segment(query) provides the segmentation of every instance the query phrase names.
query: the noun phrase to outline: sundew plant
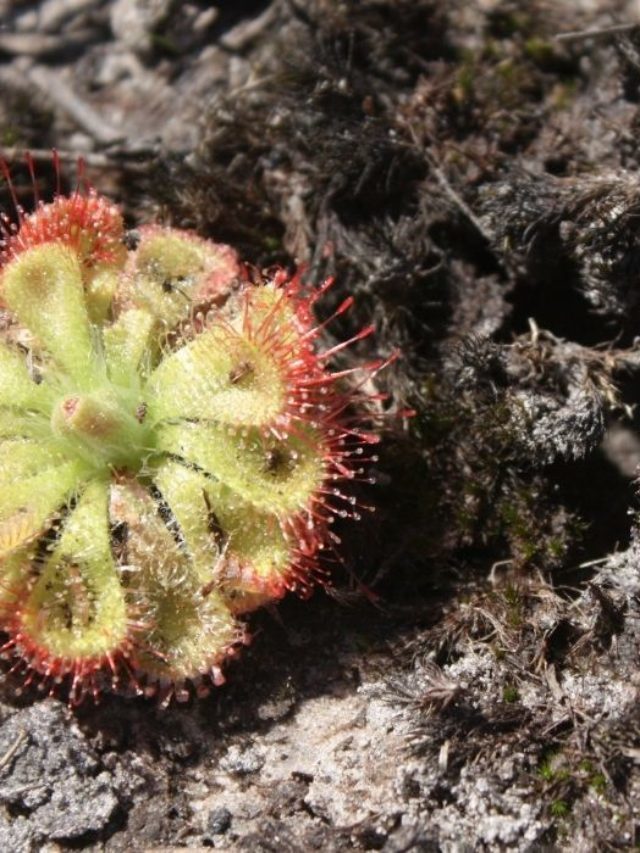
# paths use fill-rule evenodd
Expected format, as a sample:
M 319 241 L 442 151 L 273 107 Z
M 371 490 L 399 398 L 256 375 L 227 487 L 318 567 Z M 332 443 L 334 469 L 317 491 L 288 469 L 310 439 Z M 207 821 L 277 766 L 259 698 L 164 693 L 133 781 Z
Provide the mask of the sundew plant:
M 366 477 L 366 462 L 377 436 L 362 425 L 362 414 L 378 397 L 360 389 L 383 362 L 340 370 L 328 367 L 336 353 L 371 333 L 371 327 L 323 352 L 318 345 L 323 328 L 314 318 L 314 304 L 330 283 L 313 292 L 281 270 L 262 273 L 245 268 L 232 249 L 178 229 L 149 225 L 125 232 L 120 210 L 81 180 L 78 190 L 37 204 L 30 214 L 21 210 L 6 164 L 3 169 L 16 209 L 3 217 L 0 265 L 0 627 L 6 638 L 1 653 L 46 692 L 64 688 L 72 704 L 107 689 L 184 700 L 223 681 L 222 664 L 248 638 L 244 615 L 292 590 L 305 594 L 323 574 L 323 554 L 338 544 L 331 527 L 336 516 L 358 516 L 357 506 L 344 481 Z M 335 312 L 342 315 L 352 303 L 348 297 Z

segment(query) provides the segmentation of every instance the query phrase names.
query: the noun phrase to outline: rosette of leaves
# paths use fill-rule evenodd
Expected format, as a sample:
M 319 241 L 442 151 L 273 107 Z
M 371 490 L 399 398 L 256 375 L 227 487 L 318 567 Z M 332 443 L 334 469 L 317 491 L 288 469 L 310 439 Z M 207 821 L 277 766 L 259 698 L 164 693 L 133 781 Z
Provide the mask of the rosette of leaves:
M 353 500 L 344 496 L 334 481 L 354 477 L 365 445 L 377 439 L 344 419 L 357 394 L 338 389 L 343 374 L 331 374 L 326 366 L 330 353 L 318 353 L 312 307 L 317 294 L 305 295 L 298 280 L 280 273 L 250 280 L 232 249 L 176 229 L 149 226 L 125 234 L 119 209 L 90 189 L 39 205 L 13 225 L 5 218 L 0 271 L 0 627 L 8 637 L 2 651 L 45 690 L 67 684 L 71 703 L 109 688 L 184 699 L 222 681 L 221 663 L 246 637 L 241 615 L 281 597 L 288 588 L 306 592 L 319 572 L 319 553 L 331 543 L 330 524 L 335 513 L 347 514 Z

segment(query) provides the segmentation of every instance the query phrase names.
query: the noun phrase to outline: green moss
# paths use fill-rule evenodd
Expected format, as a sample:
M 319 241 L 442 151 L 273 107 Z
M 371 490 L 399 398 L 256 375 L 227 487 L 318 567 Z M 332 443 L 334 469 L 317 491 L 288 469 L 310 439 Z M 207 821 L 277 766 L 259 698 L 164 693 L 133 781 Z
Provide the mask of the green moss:
M 268 236 L 263 237 L 263 245 L 266 250 L 270 252 L 278 251 L 282 249 L 282 239 L 278 236 Z
M 503 689 L 503 701 L 507 703 L 517 703 L 520 699 L 520 694 L 518 689 L 513 685 L 506 685 Z
M 606 777 L 603 773 L 597 772 L 599 773 L 595 773 L 590 777 L 589 784 L 598 794 L 603 795 L 606 793 L 608 786 L 608 781 Z
M 570 769 L 566 764 L 564 755 L 556 749 L 550 749 L 545 751 L 541 759 L 538 769 L 539 776 L 546 782 L 554 782 L 568 780 L 572 774 Z
M 509 40 L 518 35 L 526 37 L 537 24 L 535 17 L 522 9 L 516 8 L 512 8 L 510 4 L 499 5 L 493 10 L 490 23 L 492 33 L 498 38 Z
M 473 62 L 469 62 L 461 65 L 456 74 L 456 80 L 452 90 L 455 98 L 459 103 L 463 104 L 469 100 L 473 94 L 476 74 L 477 70 Z
M 550 811 L 551 815 L 555 818 L 563 818 L 569 815 L 571 811 L 571 805 L 564 800 L 559 799 L 552 802 L 550 806 Z
M 538 769 L 538 774 L 544 781 L 549 782 L 553 781 L 555 776 L 555 772 L 550 762 L 546 760 L 542 762 Z
M 11 125 L 5 125 L 0 132 L 0 144 L 9 147 L 17 146 L 20 141 L 20 133 L 18 129 Z
M 553 110 L 560 111 L 569 109 L 575 100 L 578 90 L 578 81 L 570 79 L 557 84 L 552 90 L 550 98 L 550 105 Z
M 524 618 L 524 602 L 520 590 L 512 584 L 508 584 L 503 594 L 504 601 L 506 606 L 506 615 L 508 624 L 514 628 L 518 628 L 523 624 Z
M 544 67 L 555 57 L 555 49 L 553 43 L 545 39 L 535 36 L 524 41 L 524 54 L 537 64 Z

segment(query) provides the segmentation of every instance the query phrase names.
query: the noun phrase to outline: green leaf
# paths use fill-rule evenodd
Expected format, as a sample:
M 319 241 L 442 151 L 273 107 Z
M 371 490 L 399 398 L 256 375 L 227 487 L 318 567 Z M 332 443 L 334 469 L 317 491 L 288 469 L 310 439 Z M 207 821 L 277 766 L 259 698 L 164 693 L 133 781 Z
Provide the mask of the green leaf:
M 37 384 L 29 374 L 25 355 L 5 344 L 0 342 L 0 405 L 18 408 L 45 409 L 50 403 L 48 388 L 42 384 Z
M 183 231 L 151 226 L 140 229 L 141 239 L 135 254 L 134 262 L 128 269 L 128 273 L 122 280 L 116 302 L 127 307 L 141 308 L 151 314 L 168 329 L 173 327 L 189 317 L 195 305 L 226 291 L 239 272 L 239 266 L 235 253 L 228 246 L 215 244 Z
M 34 643 L 46 649 L 47 656 L 78 661 L 85 659 L 100 661 L 105 655 L 115 653 L 127 638 L 129 629 L 125 595 L 111 553 L 107 505 L 108 486 L 106 482 L 94 481 L 88 485 L 66 523 L 59 542 L 30 593 L 24 608 L 23 629 Z
M 226 424 L 258 426 L 271 423 L 283 412 L 286 402 L 286 390 L 278 363 L 249 339 L 231 329 L 218 326 L 211 329 L 163 360 L 151 377 L 147 388 L 151 419 L 159 421 L 178 417 L 218 421 Z
M 62 465 L 65 461 L 64 455 L 58 446 L 52 441 L 35 440 L 26 438 L 11 438 L 0 441 L 0 488 L 13 487 L 16 483 L 40 472 Z
M 158 448 L 194 464 L 238 494 L 241 498 L 255 507 L 280 515 L 290 514 L 307 509 L 310 499 L 323 482 L 325 473 L 322 448 L 312 430 L 281 440 L 263 436 L 258 429 L 249 429 L 239 433 L 218 425 L 184 423 L 164 425 L 158 429 Z
M 129 591 L 149 627 L 144 646 L 137 653 L 137 663 L 153 678 L 178 682 L 208 671 L 221 660 L 227 647 L 238 639 L 239 633 L 235 620 L 225 603 L 215 590 L 205 590 L 200 576 L 186 550 L 178 541 L 178 531 L 171 531 L 161 517 L 158 505 L 137 483 L 125 482 L 112 487 L 112 521 L 123 520 L 127 525 L 127 564 L 130 570 Z
M 109 377 L 113 383 L 124 386 L 130 386 L 139 382 L 139 376 L 146 374 L 150 367 L 145 361 L 145 356 L 149 356 L 153 333 L 156 327 L 156 321 L 150 313 L 144 310 L 131 309 L 123 312 L 113 324 L 105 328 L 103 332 L 106 359 Z
M 0 439 L 11 437 L 39 438 L 43 441 L 51 437 L 49 418 L 45 418 L 33 412 L 19 412 L 12 409 L 4 409 L 0 407 Z
M 178 522 L 188 550 L 198 570 L 198 574 L 203 584 L 214 583 L 227 598 L 237 598 L 238 594 L 269 593 L 272 599 L 284 591 L 284 582 L 291 564 L 291 547 L 277 519 L 273 514 L 257 510 L 221 483 L 217 483 L 175 461 L 166 461 L 155 474 L 154 480 Z
M 23 325 L 27 327 L 61 367 L 81 386 L 91 385 L 98 373 L 84 291 L 81 267 L 76 253 L 62 244 L 52 243 L 34 247 L 22 253 L 5 268 L 1 279 L 2 291 L 6 303 Z
M 47 469 L 25 479 L 13 483 L 11 488 L 0 488 L 0 559 L 6 556 L 25 543 L 34 539 L 43 532 L 47 524 L 68 501 L 86 476 L 86 469 L 81 464 L 69 462 L 59 466 Z

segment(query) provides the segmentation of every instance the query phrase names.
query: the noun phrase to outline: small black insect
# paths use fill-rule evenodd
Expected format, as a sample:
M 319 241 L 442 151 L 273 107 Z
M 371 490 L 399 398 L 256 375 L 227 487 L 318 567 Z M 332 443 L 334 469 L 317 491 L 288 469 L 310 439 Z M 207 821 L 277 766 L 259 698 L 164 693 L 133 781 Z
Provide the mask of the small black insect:
M 82 573 L 82 565 L 68 557 L 64 556 L 55 571 L 65 577 L 66 594 L 67 598 L 59 603 L 60 610 L 67 630 L 72 630 L 74 623 L 86 626 L 90 625 L 94 619 L 92 608 L 91 596 Z M 73 600 L 73 609 L 70 605 Z
M 229 383 L 233 385 L 238 384 L 241 380 L 254 373 L 254 367 L 252 363 L 246 360 L 241 362 L 235 367 L 230 370 L 228 377 Z
M 122 239 L 123 244 L 127 249 L 131 251 L 136 250 L 140 242 L 141 238 L 140 231 L 133 229 L 126 232 L 125 233 Z
M 110 529 L 111 548 L 118 562 L 127 562 L 127 547 L 129 535 L 129 525 L 124 521 L 120 520 L 111 524 Z
M 162 292 L 167 294 L 174 293 L 178 293 L 185 299 L 189 301 L 190 299 L 187 293 L 177 285 L 187 282 L 184 276 L 177 276 L 174 278 L 165 278 L 161 283 Z
M 227 537 L 211 504 L 208 494 L 204 488 L 202 492 L 207 511 L 207 526 L 214 539 L 219 550 L 222 550 L 226 542 Z
M 121 546 L 125 545 L 128 539 L 129 531 L 127 522 L 121 520 L 112 524 L 110 528 L 110 536 L 113 544 Z
M 274 473 L 281 469 L 285 465 L 291 461 L 288 456 L 281 448 L 273 447 L 265 451 L 262 469 L 263 473 Z

